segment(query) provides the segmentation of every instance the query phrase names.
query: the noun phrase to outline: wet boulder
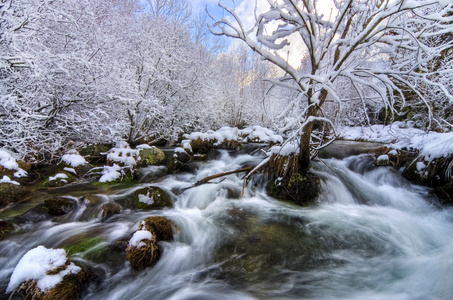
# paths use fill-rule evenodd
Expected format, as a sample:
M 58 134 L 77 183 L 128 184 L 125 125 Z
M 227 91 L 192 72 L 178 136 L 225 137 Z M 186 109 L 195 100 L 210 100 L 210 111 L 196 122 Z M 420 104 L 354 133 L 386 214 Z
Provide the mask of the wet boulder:
M 136 190 L 131 196 L 132 206 L 138 209 L 158 209 L 166 207 L 171 207 L 173 204 L 172 200 L 166 191 L 165 192 L 162 188 L 150 186 L 152 187 L 147 187 Z
M 86 285 L 92 276 L 91 272 L 83 266 L 80 266 L 69 260 L 64 249 L 48 249 L 43 246 L 39 246 L 25 253 L 15 268 L 11 276 L 6 292 L 9 293 L 19 291 L 24 299 L 48 300 L 53 299 L 66 300 L 79 299 Z
M 0 240 L 7 234 L 15 229 L 13 225 L 7 222 L 0 220 Z
M 139 146 L 136 148 L 140 149 L 139 156 L 140 158 L 137 165 L 141 166 L 156 165 L 161 163 L 165 160 L 165 156 L 164 152 L 156 147 L 152 146 L 154 147 L 147 146 L 141 145 L 143 146 Z
M 100 209 L 102 213 L 102 218 L 108 218 L 121 212 L 122 208 L 119 204 L 111 202 L 107 203 L 106 203 L 101 206 Z
M 10 183 L 2 182 L 4 183 L 0 183 L 0 205 L 3 206 L 8 204 L 11 203 L 20 201 L 29 195 L 30 191 L 26 188 L 20 185 L 14 183 Z
M 37 205 L 23 214 L 17 217 L 17 222 L 36 222 L 48 220 L 52 218 L 64 215 L 72 211 L 77 205 L 76 201 L 71 199 L 57 197 L 57 198 L 48 199 L 44 201 L 44 203 Z
M 288 176 L 269 181 L 266 186 L 266 190 L 269 196 L 282 200 L 288 200 L 300 205 L 309 205 L 314 203 L 317 199 L 320 192 L 320 188 L 319 177 L 309 172 L 305 174 L 295 172 L 290 177 Z
M 167 241 L 173 239 L 173 227 L 172 222 L 164 217 L 156 216 L 148 218 L 140 223 L 139 228 L 132 236 L 128 243 L 126 250 L 126 257 L 133 269 L 138 270 L 151 266 L 157 262 L 162 250 L 158 244 L 159 241 Z

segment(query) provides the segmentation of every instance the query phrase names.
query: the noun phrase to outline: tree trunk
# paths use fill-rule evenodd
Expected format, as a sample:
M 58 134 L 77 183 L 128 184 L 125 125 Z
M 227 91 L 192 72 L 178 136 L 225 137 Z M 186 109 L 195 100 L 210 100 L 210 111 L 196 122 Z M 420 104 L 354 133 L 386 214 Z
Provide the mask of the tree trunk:
M 313 129 L 313 122 L 309 122 L 303 129 L 300 139 L 299 152 L 300 150 L 298 160 L 299 160 L 299 164 L 298 168 L 300 173 L 305 173 L 309 170 L 311 162 L 311 153 L 310 151 L 311 137 Z M 309 108 L 307 114 L 306 119 L 312 116 L 318 116 L 319 109 L 324 103 L 328 94 L 328 90 L 322 89 L 318 99 L 318 105 L 313 106 Z

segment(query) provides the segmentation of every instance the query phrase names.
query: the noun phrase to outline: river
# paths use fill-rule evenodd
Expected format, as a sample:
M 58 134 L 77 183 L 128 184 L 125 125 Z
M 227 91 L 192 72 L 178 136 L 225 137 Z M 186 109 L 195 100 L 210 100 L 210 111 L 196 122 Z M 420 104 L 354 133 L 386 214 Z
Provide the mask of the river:
M 317 204 L 309 207 L 302 207 L 270 198 L 258 179 L 247 188 L 243 198 L 239 197 L 242 186 L 241 173 L 213 180 L 207 184 L 190 188 L 196 181 L 210 175 L 258 163 L 261 158 L 245 154 L 240 155 L 221 150 L 215 159 L 198 163 L 196 172 L 167 175 L 151 183 L 141 182 L 133 185 L 96 188 L 80 185 L 80 189 L 52 190 L 78 201 L 77 208 L 67 215 L 50 220 L 25 225 L 0 243 L 0 284 L 3 291 L 0 298 L 9 299 L 5 292 L 10 276 L 21 257 L 29 250 L 39 245 L 56 248 L 88 238 L 98 238 L 102 241 L 94 247 L 108 249 L 99 255 L 74 254 L 71 260 L 84 263 L 94 271 L 96 278 L 89 286 L 83 299 L 371 299 L 403 300 L 453 299 L 453 209 L 440 206 L 429 197 L 427 189 L 407 182 L 392 167 L 375 167 L 373 157 L 369 155 L 352 156 L 344 159 L 327 159 L 314 163 L 313 169 L 321 178 L 322 191 Z M 161 242 L 163 252 L 157 264 L 142 271 L 133 271 L 121 252 L 114 247 L 117 240 L 128 240 L 143 219 L 153 215 L 165 216 L 176 224 L 174 241 Z M 173 208 L 151 211 L 125 210 L 118 214 L 105 219 L 100 216 L 99 207 L 101 203 L 118 202 L 141 186 L 158 186 L 169 192 L 174 202 Z M 159 168 L 141 169 L 142 175 L 147 172 L 161 172 Z M 99 200 L 94 204 L 86 200 L 88 193 Z

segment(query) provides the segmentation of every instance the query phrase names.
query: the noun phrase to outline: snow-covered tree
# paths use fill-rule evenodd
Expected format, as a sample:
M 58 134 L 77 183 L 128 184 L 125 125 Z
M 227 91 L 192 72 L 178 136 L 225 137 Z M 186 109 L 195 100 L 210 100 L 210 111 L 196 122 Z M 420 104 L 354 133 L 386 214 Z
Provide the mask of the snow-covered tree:
M 438 91 L 451 103 L 453 98 L 450 92 L 434 79 L 439 74 L 429 68 L 429 64 L 446 49 L 451 47 L 453 41 L 447 40 L 437 43 L 430 43 L 431 38 L 452 32 L 451 22 L 452 16 L 447 14 L 452 10 L 453 3 L 449 0 L 347 0 L 343 1 L 293 0 L 268 0 L 268 8 L 259 14 L 255 11 L 255 23 L 249 28 L 234 7 L 228 7 L 220 0 L 219 5 L 228 15 L 212 24 L 211 31 L 218 35 L 224 35 L 244 41 L 250 48 L 285 72 L 285 76 L 273 84 L 294 90 L 297 96 L 289 102 L 283 115 L 287 115 L 292 110 L 296 110 L 297 117 L 289 120 L 285 127 L 295 129 L 289 140 L 297 140 L 299 145 L 297 157 L 287 164 L 283 164 L 282 172 L 305 171 L 309 168 L 311 158 L 321 146 L 319 140 L 313 141 L 313 135 L 318 127 L 323 134 L 322 124 L 332 126 L 332 120 L 326 117 L 323 109 L 328 96 L 342 106 L 344 102 L 335 83 L 344 80 L 353 89 L 365 109 L 367 97 L 378 97 L 387 111 L 391 114 L 395 112 L 395 102 L 405 100 L 403 86 L 418 95 L 425 105 L 430 119 L 432 118 L 431 102 L 422 91 L 428 86 L 436 86 Z M 289 56 L 302 58 L 306 55 L 309 64 L 301 71 L 290 63 Z M 304 46 L 292 47 L 292 43 L 299 43 Z M 332 6 L 330 10 L 325 9 L 327 2 Z M 448 69 L 441 72 L 451 74 L 452 70 Z

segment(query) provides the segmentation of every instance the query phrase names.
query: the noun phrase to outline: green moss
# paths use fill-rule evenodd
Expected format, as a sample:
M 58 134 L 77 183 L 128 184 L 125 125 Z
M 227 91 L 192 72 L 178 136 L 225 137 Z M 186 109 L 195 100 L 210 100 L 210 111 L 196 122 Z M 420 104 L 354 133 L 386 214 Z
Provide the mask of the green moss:
M 108 186 L 122 183 L 126 183 L 126 184 L 135 182 L 135 176 L 132 174 L 126 174 L 126 175 L 119 178 L 115 180 L 107 182 L 103 182 L 95 181 L 93 183 L 94 186 Z
M 142 165 L 155 165 L 160 163 L 165 160 L 165 155 L 163 151 L 155 147 L 150 147 L 152 148 L 146 148 L 139 151 L 140 159 L 139 164 Z
M 286 200 L 291 201 L 299 205 L 304 206 L 313 204 L 317 198 L 319 194 L 319 179 L 316 175 L 309 173 L 305 174 L 301 174 L 296 172 L 290 178 L 286 177 L 278 181 L 270 180 L 266 186 L 266 190 L 269 196 L 273 197 L 280 200 Z
M 158 187 L 149 187 L 141 189 L 134 192 L 132 195 L 133 206 L 138 209 L 156 209 L 166 207 L 171 207 L 173 204 L 171 199 L 169 195 L 162 189 Z M 147 203 L 143 202 L 144 199 L 145 200 L 151 203 Z M 142 201 L 139 200 L 142 199 Z
M 105 241 L 101 238 L 98 237 L 92 238 L 85 240 L 84 240 L 79 243 L 63 247 L 69 255 L 73 255 L 76 253 L 84 253 L 90 250 L 89 252 L 96 251 L 105 251 L 103 250 L 107 247 L 96 247 L 96 246 Z
M 302 174 L 295 172 L 297 173 L 293 173 L 289 180 L 288 187 L 292 188 L 292 184 L 297 184 L 303 182 L 307 180 L 307 177 L 302 175 Z

